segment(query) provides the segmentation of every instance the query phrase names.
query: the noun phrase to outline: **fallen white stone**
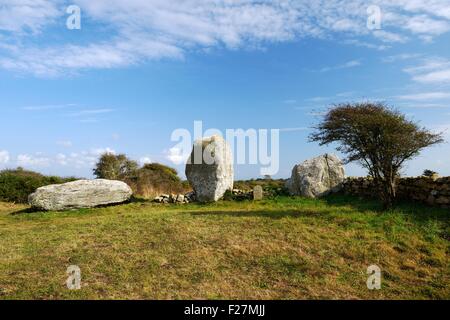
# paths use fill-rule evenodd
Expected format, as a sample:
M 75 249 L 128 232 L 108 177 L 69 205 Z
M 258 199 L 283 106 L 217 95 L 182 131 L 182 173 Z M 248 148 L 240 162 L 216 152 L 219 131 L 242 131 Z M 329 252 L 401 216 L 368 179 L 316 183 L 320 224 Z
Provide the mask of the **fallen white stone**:
M 33 208 L 46 211 L 59 211 L 86 208 L 91 208 L 104 205 L 119 204 L 128 201 L 132 195 L 132 190 L 125 182 L 101 179 L 96 180 L 80 180 L 62 184 L 45 186 L 37 189 L 36 192 L 29 196 L 29 203 Z

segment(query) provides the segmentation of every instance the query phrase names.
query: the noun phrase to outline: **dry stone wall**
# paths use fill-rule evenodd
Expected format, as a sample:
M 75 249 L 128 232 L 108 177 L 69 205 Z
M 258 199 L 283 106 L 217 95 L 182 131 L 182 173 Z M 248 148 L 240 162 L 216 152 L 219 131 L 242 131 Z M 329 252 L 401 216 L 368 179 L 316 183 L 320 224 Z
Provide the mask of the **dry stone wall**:
M 427 177 L 408 177 L 399 179 L 398 186 L 398 197 L 402 200 L 420 202 L 433 206 L 437 206 L 445 208 L 450 208 L 450 177 L 433 178 Z M 372 179 L 363 177 L 357 178 L 351 177 L 345 180 L 343 184 L 343 193 L 364 197 L 372 197 L 376 195 L 375 191 L 375 187 Z

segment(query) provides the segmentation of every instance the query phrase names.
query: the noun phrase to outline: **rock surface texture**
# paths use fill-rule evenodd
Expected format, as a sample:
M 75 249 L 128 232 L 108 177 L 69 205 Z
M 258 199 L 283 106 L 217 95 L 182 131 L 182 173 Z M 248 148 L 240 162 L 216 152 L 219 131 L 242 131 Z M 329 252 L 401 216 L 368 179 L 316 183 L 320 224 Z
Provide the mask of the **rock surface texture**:
M 311 198 L 319 197 L 329 193 L 339 191 L 345 178 L 345 172 L 341 160 L 336 155 L 330 154 L 326 154 L 309 160 L 307 160 L 293 168 L 292 175 L 287 183 L 287 187 L 291 195 L 303 196 Z
M 128 201 L 132 195 L 132 190 L 125 182 L 101 179 L 96 180 L 80 180 L 62 184 L 45 186 L 37 189 L 36 192 L 29 196 L 29 203 L 33 208 L 46 211 L 59 211 L 86 208 L 91 208 L 103 205 L 119 204 Z
M 253 188 L 253 200 L 258 201 L 258 200 L 262 200 L 264 196 L 264 192 L 262 187 L 258 185 Z
M 397 180 L 397 197 L 405 201 L 422 203 L 434 206 L 450 209 L 450 177 L 442 177 L 440 178 L 424 176 L 417 177 L 403 177 Z M 376 186 L 372 178 L 364 177 L 348 177 L 344 182 L 342 191 L 347 194 L 365 198 L 372 198 L 377 197 L 376 188 Z
M 168 203 L 185 204 L 195 202 L 195 194 L 194 192 L 190 192 L 186 194 L 163 194 L 153 199 L 153 202 L 157 203 L 168 204 Z
M 232 190 L 234 181 L 233 160 L 231 151 L 225 140 L 221 136 L 215 135 L 195 142 L 193 148 L 191 155 L 187 163 L 185 172 L 188 180 L 195 192 L 197 201 L 202 202 L 211 202 L 216 201 L 223 197 L 227 190 Z

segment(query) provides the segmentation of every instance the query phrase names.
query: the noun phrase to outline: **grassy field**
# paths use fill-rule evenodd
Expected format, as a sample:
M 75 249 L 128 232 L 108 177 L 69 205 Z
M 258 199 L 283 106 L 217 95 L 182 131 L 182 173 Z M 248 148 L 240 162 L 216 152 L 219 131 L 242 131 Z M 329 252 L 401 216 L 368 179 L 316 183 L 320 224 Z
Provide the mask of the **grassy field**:
M 449 262 L 450 216 L 449 211 L 405 204 L 390 212 L 382 212 L 376 203 L 338 196 L 320 200 L 282 198 L 257 202 L 223 202 L 207 205 L 158 205 L 146 202 L 136 202 L 121 206 L 63 213 L 29 213 L 24 206 L 0 203 L 0 299 L 259 299 L 408 299 L 450 299 L 450 266 Z M 66 270 L 69 265 L 79 265 L 82 273 L 82 290 L 68 290 L 66 286 Z M 377 264 L 382 270 L 382 290 L 367 290 L 367 266 Z

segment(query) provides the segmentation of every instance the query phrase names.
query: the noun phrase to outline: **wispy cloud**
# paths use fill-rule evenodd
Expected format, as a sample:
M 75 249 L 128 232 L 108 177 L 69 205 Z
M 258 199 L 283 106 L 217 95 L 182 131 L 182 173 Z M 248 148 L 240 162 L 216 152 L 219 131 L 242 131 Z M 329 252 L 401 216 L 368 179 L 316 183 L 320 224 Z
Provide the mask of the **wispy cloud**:
M 114 111 L 114 109 L 106 108 L 103 108 L 99 109 L 95 109 L 81 110 L 81 111 L 68 114 L 69 116 L 76 117 L 87 116 L 92 115 L 96 115 L 110 113 Z
M 21 108 L 22 110 L 33 111 L 41 111 L 54 110 L 72 108 L 78 106 L 75 104 L 58 104 L 56 105 L 42 105 L 30 106 L 26 106 Z
M 318 97 L 313 97 L 305 99 L 306 101 L 315 102 L 321 102 L 328 101 L 334 98 L 335 97 L 316 96 Z
M 16 162 L 18 166 L 23 167 L 30 168 L 49 167 L 51 164 L 51 159 L 47 157 L 44 157 L 39 154 L 34 155 L 26 154 L 19 154 Z
M 83 106 L 76 104 L 56 104 L 54 105 L 45 105 L 27 106 L 20 108 L 23 110 L 33 112 L 39 112 L 52 111 L 59 112 L 54 114 L 66 116 L 74 118 L 80 118 L 76 121 L 83 123 L 94 123 L 99 121 L 98 116 L 114 112 L 116 109 L 108 108 L 86 108 L 79 110 Z M 57 143 L 61 145 L 61 141 Z
M 397 96 L 398 99 L 403 100 L 421 101 L 438 100 L 446 99 L 450 98 L 450 92 L 425 92 L 421 93 L 407 95 L 403 95 Z
M 10 159 L 10 155 L 8 151 L 4 150 L 0 150 L 0 165 L 3 165 L 8 163 Z
M 404 108 L 417 108 L 430 109 L 434 109 L 439 108 L 437 109 L 446 108 L 450 108 L 450 102 L 449 104 L 439 103 L 428 103 L 414 102 L 410 102 L 405 104 L 400 104 L 397 106 Z
M 68 148 L 72 147 L 73 143 L 69 140 L 58 140 L 56 144 L 63 147 Z
M 143 165 L 147 164 L 152 163 L 152 159 L 148 156 L 143 156 L 145 157 L 141 157 L 139 160 L 139 162 L 142 166 Z
M 450 68 L 448 69 L 439 71 L 435 71 L 420 75 L 413 77 L 413 80 L 423 83 L 432 83 L 430 84 L 437 83 L 450 83 Z
M 319 72 L 326 72 L 336 70 L 338 70 L 350 68 L 357 67 L 361 65 L 361 61 L 359 60 L 352 60 L 350 61 L 349 61 L 339 65 L 329 67 L 325 67 L 319 70 Z
M 423 59 L 419 65 L 409 67 L 404 69 L 404 71 L 411 75 L 413 80 L 420 83 L 429 84 L 446 84 L 450 83 L 450 60 L 445 59 L 440 57 L 434 57 L 432 58 Z
M 166 159 L 176 165 L 180 165 L 185 163 L 190 155 L 191 154 L 183 154 L 183 150 L 179 148 L 175 147 L 174 147 L 172 148 L 171 148 L 167 151 L 164 152 L 165 154 Z
M 408 37 L 405 36 L 398 33 L 390 32 L 382 30 L 375 30 L 373 33 L 374 36 L 379 39 L 383 42 L 389 43 L 393 43 L 397 42 L 400 43 L 404 43 L 408 41 Z
M 70 166 L 76 168 L 90 168 L 94 166 L 101 154 L 107 152 L 115 154 L 115 150 L 108 147 L 106 148 L 93 148 L 87 151 L 67 153 L 59 153 L 55 155 L 43 155 L 42 153 L 32 154 L 18 154 L 16 161 L 16 165 L 31 169 L 35 169 L 53 166 L 57 165 L 62 166 Z
M 181 59 L 189 52 L 214 48 L 236 49 L 261 47 L 273 43 L 292 41 L 305 38 L 320 38 L 337 39 L 348 44 L 383 50 L 390 45 L 416 38 L 430 41 L 435 37 L 450 31 L 450 14 L 447 0 L 397 1 L 375 0 L 370 3 L 381 6 L 383 13 L 383 30 L 371 31 L 366 27 L 368 2 L 364 0 L 330 1 L 288 0 L 261 1 L 257 0 L 235 1 L 166 0 L 135 0 L 131 1 L 115 0 L 106 1 L 74 0 L 82 9 L 83 17 L 111 30 L 110 36 L 103 35 L 88 42 L 66 42 L 62 40 L 56 44 L 38 45 L 34 38 L 38 33 L 44 41 L 47 36 L 43 31 L 52 26 L 65 14 L 63 7 L 67 2 L 63 0 L 34 1 L 11 0 L 2 2 L 0 9 L 0 28 L 5 38 L 1 45 L 0 68 L 43 76 L 57 76 L 86 69 L 126 67 L 157 59 Z M 97 31 L 96 27 L 92 26 L 92 32 Z
M 279 131 L 282 132 L 289 132 L 306 131 L 311 129 L 307 127 L 292 127 L 290 128 L 280 128 Z
M 314 116 L 317 117 L 326 115 L 328 113 L 325 111 L 313 111 L 306 113 L 310 116 Z
M 393 62 L 408 60 L 418 58 L 422 56 L 421 54 L 415 54 L 405 53 L 403 54 L 393 55 L 384 57 L 380 60 L 383 62 L 388 63 L 395 63 Z

